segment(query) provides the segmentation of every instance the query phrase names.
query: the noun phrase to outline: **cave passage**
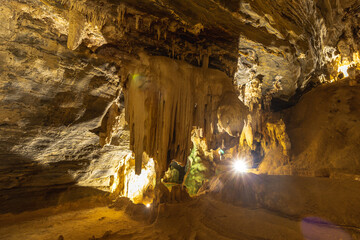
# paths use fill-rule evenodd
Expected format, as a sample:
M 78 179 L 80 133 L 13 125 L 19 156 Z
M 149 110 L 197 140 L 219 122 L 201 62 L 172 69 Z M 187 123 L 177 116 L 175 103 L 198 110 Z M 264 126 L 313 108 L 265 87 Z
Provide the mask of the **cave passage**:
M 9 240 L 73 240 L 161 239 L 166 240 L 294 239 L 353 240 L 360 238 L 360 0 L 355 0 L 228 0 L 4 0 L 0 7 L 0 239 Z

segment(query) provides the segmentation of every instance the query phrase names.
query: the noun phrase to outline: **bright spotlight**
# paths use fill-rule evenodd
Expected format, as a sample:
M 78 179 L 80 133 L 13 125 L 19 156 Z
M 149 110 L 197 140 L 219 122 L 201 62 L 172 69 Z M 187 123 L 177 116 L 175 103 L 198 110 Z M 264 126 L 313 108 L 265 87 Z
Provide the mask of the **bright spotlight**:
M 248 167 L 246 162 L 244 160 L 240 159 L 235 161 L 234 161 L 233 165 L 233 169 L 237 172 L 242 173 L 246 173 L 248 171 Z
M 148 208 L 152 205 L 149 203 L 145 205 L 147 206 L 146 207 Z

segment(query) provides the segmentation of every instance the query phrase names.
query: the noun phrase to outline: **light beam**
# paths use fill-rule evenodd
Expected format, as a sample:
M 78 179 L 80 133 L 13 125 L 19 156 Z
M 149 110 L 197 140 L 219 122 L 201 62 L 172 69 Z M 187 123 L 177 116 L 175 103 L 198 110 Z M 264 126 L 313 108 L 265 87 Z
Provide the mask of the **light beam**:
M 238 159 L 233 162 L 233 167 L 234 171 L 240 173 L 244 173 L 248 172 L 249 167 L 248 166 L 248 165 L 245 160 L 241 159 Z

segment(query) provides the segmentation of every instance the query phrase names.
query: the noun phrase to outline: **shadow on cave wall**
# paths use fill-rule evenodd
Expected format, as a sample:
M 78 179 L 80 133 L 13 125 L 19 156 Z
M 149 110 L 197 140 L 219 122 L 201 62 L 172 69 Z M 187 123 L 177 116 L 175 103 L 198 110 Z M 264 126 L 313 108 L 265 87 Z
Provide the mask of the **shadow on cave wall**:
M 25 93 L 17 100 L 2 103 L 14 112 L 14 118 L 20 118 L 18 122 L 0 121 L 0 214 L 9 212 L 16 213 L 59 205 L 85 198 L 100 197 L 105 196 L 109 193 L 94 188 L 77 186 L 77 181 L 68 171 L 76 172 L 81 171 L 80 175 L 86 172 L 85 168 L 90 165 L 93 158 L 99 158 L 97 150 L 101 147 L 90 141 L 85 133 L 90 129 L 94 128 L 108 105 L 115 98 L 111 94 L 103 96 L 101 88 L 109 83 L 103 76 L 93 76 L 89 83 L 89 87 L 81 92 L 71 91 L 63 91 L 55 93 L 53 98 L 43 98 L 39 99 L 35 96 Z M 42 163 L 28 156 L 42 152 L 46 152 L 48 159 L 41 159 Z M 99 89 L 100 93 L 94 97 L 90 92 Z M 84 146 L 77 148 L 82 142 L 86 142 Z M 25 122 L 24 126 L 19 125 L 19 122 Z
M 32 159 L 16 154 L 9 152 L 1 152 L 0 157 L 0 214 L 9 213 L 19 213 L 24 211 L 35 210 L 48 207 L 55 206 L 72 202 L 86 198 L 101 198 L 106 197 L 108 193 L 94 188 L 88 187 L 77 186 L 75 180 L 67 173 L 66 168 L 58 168 L 59 162 L 44 166 L 37 163 Z M 55 183 L 60 179 L 60 184 Z

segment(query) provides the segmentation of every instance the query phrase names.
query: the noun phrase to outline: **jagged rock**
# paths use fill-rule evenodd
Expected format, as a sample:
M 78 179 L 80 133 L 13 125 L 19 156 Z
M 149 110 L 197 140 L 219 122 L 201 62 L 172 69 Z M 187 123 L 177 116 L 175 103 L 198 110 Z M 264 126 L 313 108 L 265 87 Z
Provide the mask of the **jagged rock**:
M 204 135 L 210 143 L 212 136 L 218 131 L 216 123 L 218 119 L 217 112 L 219 106 L 240 110 L 239 115 L 244 114 L 245 108 L 234 93 L 234 89 L 229 78 L 220 72 L 210 69 L 198 69 L 178 61 L 172 61 L 159 57 L 146 57 L 142 61 L 143 65 L 130 70 L 132 74 L 126 85 L 125 92 L 126 111 L 131 135 L 131 149 L 135 151 L 136 172 L 140 174 L 142 161 L 142 153 L 145 152 L 150 156 L 157 160 L 159 172 L 165 171 L 172 160 L 176 160 L 179 164 L 184 166 L 190 153 L 192 127 L 199 127 L 204 129 Z M 231 132 L 240 131 L 242 126 L 237 126 L 227 130 Z
M 85 21 L 85 17 L 79 12 L 75 10 L 70 10 L 69 13 L 69 32 L 68 36 L 67 47 L 71 50 L 75 50 L 81 44 L 82 40 L 82 33 L 84 29 Z
M 264 131 L 265 137 L 261 144 L 264 152 L 264 158 L 261 163 L 259 167 L 259 171 L 263 173 L 278 174 L 291 174 L 291 172 L 282 172 L 277 169 L 281 168 L 281 167 L 290 163 L 290 159 L 291 145 L 290 139 L 288 136 L 286 126 L 282 119 L 274 122 L 267 122 L 266 127 Z
M 19 212 L 64 204 L 82 199 L 84 207 L 96 201 L 106 201 L 111 192 L 112 200 L 124 195 L 130 199 L 118 201 L 129 215 L 155 219 L 158 208 L 160 213 L 181 202 L 185 202 L 200 189 L 221 200 L 243 207 L 260 207 L 297 218 L 318 214 L 342 225 L 357 229 L 360 224 L 356 207 L 359 200 L 352 190 L 357 189 L 360 170 L 359 155 L 359 78 L 360 2 L 356 0 L 230 0 L 126 0 L 122 1 L 104 0 L 5 0 L 0 8 L 0 213 Z M 268 174 L 325 177 L 330 179 L 246 175 L 250 181 L 229 169 L 234 158 L 250 158 L 259 172 Z M 160 182 L 171 161 L 183 167 L 190 162 L 184 182 L 169 190 Z M 209 239 L 203 232 L 191 233 L 191 217 L 181 221 L 182 238 Z M 199 148 L 199 154 L 189 157 L 192 148 Z M 196 222 L 205 220 L 195 215 Z M 179 233 L 164 237 L 171 239 Z M 342 178 L 342 182 L 331 178 Z M 230 239 L 239 238 L 231 234 Z
M 109 189 L 109 179 L 114 172 L 118 160 L 114 156 L 122 152 L 122 147 L 101 149 L 98 144 L 98 136 L 90 132 L 100 122 L 102 114 L 115 97 L 118 76 L 112 74 L 113 65 L 91 57 L 83 47 L 75 52 L 67 49 L 65 20 L 64 13 L 54 12 L 37 1 L 7 1 L 1 7 L 0 54 L 1 58 L 0 83 L 1 102 L 0 107 L 0 164 L 1 212 L 16 211 L 40 208 L 73 200 L 93 194 L 105 194 L 85 186 L 97 187 L 104 190 Z M 20 199 L 28 199 L 27 203 L 23 203 Z M 76 182 L 83 186 L 74 186 Z

